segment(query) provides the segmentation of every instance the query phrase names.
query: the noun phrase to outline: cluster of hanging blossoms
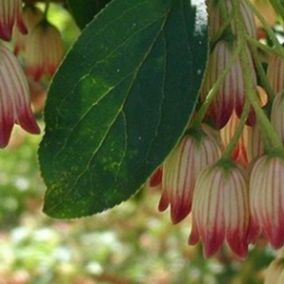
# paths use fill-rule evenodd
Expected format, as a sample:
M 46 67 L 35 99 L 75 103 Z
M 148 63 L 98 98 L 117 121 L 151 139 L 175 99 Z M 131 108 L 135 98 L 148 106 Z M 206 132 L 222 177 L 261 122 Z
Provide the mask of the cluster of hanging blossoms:
M 203 243 L 205 256 L 212 256 L 226 242 L 236 256 L 243 259 L 247 256 L 249 244 L 254 244 L 259 237 L 264 237 L 275 248 L 281 248 L 284 243 L 284 65 L 284 49 L 270 26 L 271 18 L 268 24 L 251 1 L 215 0 L 207 0 L 209 23 L 210 54 L 208 66 L 200 93 L 200 102 L 187 130 L 175 148 L 150 179 L 150 186 L 159 186 L 161 193 L 159 210 L 164 212 L 169 206 L 172 221 L 175 225 L 187 216 L 191 217 L 191 232 L 189 238 L 189 244 Z M 259 23 L 256 27 L 256 17 Z
M 49 6 L 48 1 L 44 13 L 34 5 L 30 4 L 23 4 L 21 0 L 0 0 L 0 103 L 0 147 L 5 147 L 8 143 L 14 123 L 18 124 L 27 131 L 33 134 L 38 134 L 40 130 L 32 113 L 30 101 L 30 88 L 46 74 L 52 76 L 63 56 L 63 45 L 60 33 L 47 19 L 47 13 Z M 9 49 L 14 45 L 14 53 Z

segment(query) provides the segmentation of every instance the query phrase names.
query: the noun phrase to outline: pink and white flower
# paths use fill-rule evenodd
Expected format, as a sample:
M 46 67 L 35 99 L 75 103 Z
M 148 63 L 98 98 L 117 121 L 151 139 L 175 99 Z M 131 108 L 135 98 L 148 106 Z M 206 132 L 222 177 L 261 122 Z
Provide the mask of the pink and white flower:
M 5 147 L 8 143 L 9 139 L 14 123 L 18 124 L 27 131 L 34 134 L 38 134 L 40 131 L 35 119 L 32 114 L 30 104 L 28 83 L 21 67 L 13 53 L 3 45 L 0 45 L 0 147 Z
M 163 190 L 158 210 L 163 211 L 170 205 L 171 211 L 171 219 L 174 224 L 179 222 L 185 218 L 191 211 L 192 200 L 196 179 L 199 172 L 209 165 L 214 163 L 221 155 L 221 149 L 217 140 L 210 134 L 206 134 L 206 130 L 208 133 L 208 128 L 203 132 L 186 134 L 175 150 L 171 153 L 164 163 L 163 166 L 162 189 Z
M 284 192 L 283 188 L 284 182 L 284 161 L 281 157 L 265 155 L 258 159 L 254 165 L 251 173 L 250 182 L 250 204 L 252 220 L 252 225 L 253 227 L 251 239 L 255 240 L 262 232 L 272 246 L 279 249 L 284 243 Z
M 16 23 L 17 27 L 21 33 L 25 34 L 27 33 L 27 29 L 22 16 L 22 0 L 0 0 L 0 38 L 7 41 L 10 41 L 12 34 L 13 28 Z
M 204 253 L 206 257 L 210 256 L 217 252 L 225 240 L 236 255 L 243 259 L 247 255 L 248 247 L 248 238 L 250 225 L 249 198 L 248 187 L 245 175 L 242 169 L 231 162 L 223 164 L 218 163 L 213 166 L 206 168 L 198 177 L 193 197 L 192 214 L 192 231 L 189 240 L 189 244 L 195 244 L 199 241 L 204 242 Z

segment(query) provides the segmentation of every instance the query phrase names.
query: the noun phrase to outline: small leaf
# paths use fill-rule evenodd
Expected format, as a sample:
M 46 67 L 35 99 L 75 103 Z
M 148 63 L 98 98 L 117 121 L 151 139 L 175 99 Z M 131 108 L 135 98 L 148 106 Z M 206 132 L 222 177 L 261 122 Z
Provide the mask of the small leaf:
M 48 189 L 45 198 L 44 211 L 51 216 L 62 218 L 70 218 L 90 215 L 112 207 L 127 199 L 137 191 L 157 166 L 162 162 L 181 136 L 195 107 L 208 53 L 206 1 L 196 0 L 113 0 L 84 30 L 55 77 L 50 90 L 45 113 L 46 125 L 45 135 L 40 147 L 39 154 L 42 174 Z
M 106 4 L 110 2 L 110 0 L 84 0 L 84 4 L 82 4 L 82 0 L 68 0 L 69 7 L 78 26 L 82 29 L 89 23 L 100 10 L 104 8 Z

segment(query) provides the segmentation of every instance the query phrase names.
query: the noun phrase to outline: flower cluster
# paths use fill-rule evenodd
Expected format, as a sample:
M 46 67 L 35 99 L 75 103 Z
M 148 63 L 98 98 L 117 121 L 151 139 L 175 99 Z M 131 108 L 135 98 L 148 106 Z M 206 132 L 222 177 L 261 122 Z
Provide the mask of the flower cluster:
M 44 74 L 52 75 L 55 71 L 63 55 L 63 47 L 61 37 L 59 31 L 53 25 L 49 23 L 44 14 L 40 9 L 33 5 L 29 4 L 23 5 L 22 0 L 0 0 L 0 39 L 4 40 L 0 44 L 0 140 L 0 147 L 5 147 L 8 143 L 14 123 L 18 124 L 27 131 L 34 134 L 38 134 L 40 130 L 32 113 L 30 98 L 30 87 L 35 84 L 30 77 L 28 82 L 27 75 L 38 81 Z M 14 53 L 22 56 L 21 60 L 24 64 L 23 68 L 20 63 L 4 41 L 11 41 L 12 37 L 14 44 Z
M 217 252 L 225 241 L 237 257 L 243 258 L 247 255 L 249 243 L 254 244 L 261 235 L 276 249 L 284 245 L 284 90 L 284 61 L 274 50 L 265 58 L 268 68 L 264 70 L 262 61 L 259 61 L 257 48 L 265 44 L 258 42 L 253 12 L 247 1 L 222 1 L 208 0 L 209 26 L 209 33 L 212 45 L 208 66 L 200 93 L 200 104 L 182 139 L 161 165 L 152 180 L 162 191 L 158 210 L 163 211 L 170 207 L 171 218 L 174 225 L 190 214 L 192 227 L 188 244 L 195 244 L 200 241 L 204 243 L 204 256 L 210 256 Z

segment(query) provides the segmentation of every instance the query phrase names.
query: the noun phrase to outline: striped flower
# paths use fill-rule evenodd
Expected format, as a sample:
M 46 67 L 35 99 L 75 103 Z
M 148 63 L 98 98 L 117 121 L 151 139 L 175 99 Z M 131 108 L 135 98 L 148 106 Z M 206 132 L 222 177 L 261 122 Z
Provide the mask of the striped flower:
M 277 94 L 274 99 L 273 102 L 271 114 L 271 122 L 274 128 L 279 135 L 283 143 L 284 143 L 284 90 L 282 90 L 282 92 Z
M 162 190 L 163 190 L 158 210 L 163 211 L 170 205 L 171 211 L 171 219 L 174 224 L 179 222 L 187 216 L 191 212 L 192 197 L 197 176 L 201 170 L 202 170 L 207 166 L 215 162 L 221 155 L 220 145 L 213 135 L 208 134 L 208 129 L 204 127 L 205 131 L 201 133 L 190 133 L 184 136 L 184 137 L 177 147 L 169 156 L 166 160 L 163 165 Z
M 270 55 L 268 62 L 267 71 L 267 77 L 271 85 L 271 86 L 275 92 L 276 93 L 282 92 L 284 89 L 284 61 L 281 57 L 274 55 Z
M 234 135 L 237 129 L 239 123 L 239 119 L 235 113 L 234 111 L 233 113 L 227 124 L 220 131 L 222 140 L 225 147 L 227 147 Z M 247 154 L 245 143 L 246 136 L 245 135 L 245 131 L 243 131 L 243 133 L 240 138 L 234 150 L 231 158 L 235 161 L 243 165 L 243 166 L 247 166 L 248 163 Z
M 39 81 L 44 74 L 52 76 L 55 72 L 59 64 L 62 59 L 64 52 L 63 44 L 60 32 L 57 28 L 45 20 L 37 25 L 29 36 L 28 41 L 26 46 L 26 50 L 25 61 L 27 74 L 31 76 L 34 80 Z
M 23 9 L 23 16 L 27 29 L 29 35 L 33 29 L 40 21 L 43 17 L 43 13 L 40 9 L 33 5 L 25 5 Z M 22 51 L 25 51 L 28 35 L 21 34 L 18 30 L 14 30 L 13 38 L 15 43 L 14 46 L 14 53 L 17 54 Z
M 284 244 L 284 192 L 283 188 L 284 182 L 284 159 L 274 156 L 269 156 L 265 155 L 257 160 L 252 169 L 250 180 L 250 203 L 253 229 L 251 239 L 254 240 L 263 232 L 265 236 L 272 245 L 273 247 L 278 248 Z
M 240 61 L 238 57 L 233 64 L 229 72 L 222 83 L 210 106 L 206 117 L 218 128 L 224 127 L 232 115 L 234 110 L 239 117 L 242 112 L 245 100 L 244 81 Z M 210 54 L 208 69 L 201 93 L 201 98 L 204 102 L 209 92 L 225 69 L 228 65 L 232 58 L 232 46 L 227 41 L 219 41 L 216 45 L 211 55 Z M 247 67 L 250 68 L 253 80 L 256 82 L 256 77 L 254 67 L 251 59 L 251 64 Z M 251 111 L 248 122 L 250 124 L 255 124 L 255 119 L 254 112 Z M 248 48 L 247 51 L 249 53 Z
M 218 163 L 206 169 L 199 175 L 197 180 L 193 198 L 192 213 L 192 231 L 189 240 L 189 244 L 196 244 L 200 239 L 204 244 L 204 254 L 207 258 L 217 252 L 225 240 L 236 255 L 242 258 L 246 256 L 248 248 L 249 218 L 249 203 L 248 188 L 246 179 L 242 169 L 231 162 L 223 164 Z
M 27 33 L 27 29 L 24 23 L 22 15 L 22 0 L 0 0 L 0 38 L 7 41 L 10 41 L 14 25 L 16 24 L 18 28 L 21 33 L 25 34 Z
M 208 24 L 209 34 L 210 38 L 214 38 L 218 33 L 220 29 L 224 23 L 224 19 L 222 16 L 221 10 L 218 1 L 214 0 L 207 0 L 208 13 L 209 17 L 209 26 Z M 242 0 L 240 2 L 241 14 L 244 20 L 244 23 L 247 31 L 250 36 L 256 38 L 256 26 L 254 16 L 250 8 L 246 2 Z M 229 17 L 232 10 L 232 0 L 225 0 L 223 5 L 227 8 L 226 11 Z M 232 32 L 235 33 L 235 28 L 236 27 L 232 26 Z
M 31 111 L 29 97 L 29 89 L 27 81 L 22 69 L 17 60 L 12 52 L 2 45 L 0 45 L 0 116 L 0 147 L 5 147 L 8 143 L 9 139 L 14 123 L 19 124 L 22 128 L 31 133 L 38 134 L 40 131 Z

